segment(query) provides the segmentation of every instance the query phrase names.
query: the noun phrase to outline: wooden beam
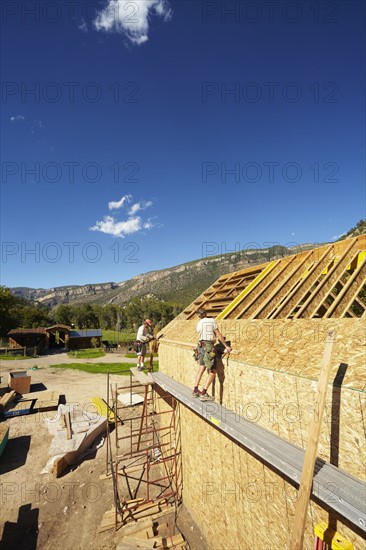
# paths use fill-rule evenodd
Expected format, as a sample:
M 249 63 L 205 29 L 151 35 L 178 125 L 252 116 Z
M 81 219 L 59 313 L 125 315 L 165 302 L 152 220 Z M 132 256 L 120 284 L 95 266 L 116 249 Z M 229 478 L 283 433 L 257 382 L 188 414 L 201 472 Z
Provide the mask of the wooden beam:
M 344 251 L 340 258 L 334 264 L 314 291 L 310 295 L 293 318 L 309 318 L 314 317 L 322 303 L 325 301 L 341 276 L 346 271 L 349 264 L 356 260 L 359 252 L 355 252 L 356 241 L 352 241 Z
M 240 313 L 236 318 L 239 319 L 250 318 L 253 311 L 258 310 L 259 305 L 262 301 L 262 304 L 266 298 L 266 293 L 271 291 L 278 280 L 282 285 L 281 279 L 286 271 L 288 271 L 296 256 L 291 256 L 288 262 L 287 258 L 280 260 L 272 271 L 271 273 L 272 277 L 266 282 L 264 286 L 257 287 L 257 289 L 252 291 L 249 297 L 251 299 L 246 301 L 245 305 L 241 309 Z
M 72 439 L 72 435 L 71 420 L 70 412 L 68 410 L 65 414 L 66 425 L 67 435 L 67 440 L 68 440 Z
M 279 283 L 271 293 L 266 297 L 264 301 L 250 316 L 251 319 L 259 318 L 263 319 L 268 317 L 269 315 L 281 301 L 292 289 L 298 281 L 300 277 L 300 271 L 310 265 L 313 260 L 314 255 L 314 251 L 309 251 L 303 258 L 300 263 L 296 263 L 291 271 L 283 281 L 278 281 Z
M 255 278 L 251 283 L 244 288 L 244 289 L 216 318 L 216 320 L 221 320 L 226 318 L 244 299 L 251 291 L 254 288 L 258 285 L 263 278 L 267 276 L 275 266 L 277 262 L 273 261 L 268 264 Z
M 7 405 L 15 398 L 17 392 L 15 390 L 11 390 L 11 391 L 3 395 L 0 401 L 0 411 L 4 410 Z
M 230 279 L 232 279 L 237 272 L 232 273 L 227 275 L 222 276 L 206 291 L 199 297 L 194 301 L 189 311 L 186 310 L 182 313 L 186 313 L 187 317 L 185 318 L 189 319 L 195 314 L 197 309 L 204 306 L 210 298 L 214 297 L 217 293 L 219 291 L 225 287 Z
M 298 285 L 288 295 L 276 310 L 270 316 L 271 319 L 280 318 L 287 318 L 301 301 L 316 281 L 320 278 L 323 271 L 329 264 L 333 255 L 334 257 L 333 247 L 329 246 L 325 250 L 318 262 L 314 262 L 306 275 L 300 280 Z
M 329 308 L 324 317 L 343 317 L 359 292 L 366 282 L 366 257 L 357 270 L 351 275 L 336 299 Z
M 314 401 L 316 406 L 318 406 L 318 415 L 314 415 L 314 419 L 310 425 L 299 490 L 298 498 L 296 504 L 295 517 L 290 546 L 291 550 L 301 550 L 303 546 L 303 541 L 309 501 L 313 480 L 316 457 L 326 396 L 327 387 L 329 379 L 331 367 L 331 357 L 335 336 L 334 330 L 330 330 L 327 335 L 315 397 Z
M 151 385 L 155 382 L 154 381 L 150 374 L 145 374 L 144 372 L 140 371 L 139 371 L 137 367 L 133 367 L 129 369 L 136 380 L 137 379 L 140 384 L 145 386 L 147 385 Z
M 351 317 L 358 318 L 362 317 L 366 309 L 366 304 L 357 296 L 356 295 L 351 305 L 346 312 L 347 315 L 348 313 Z M 357 315 L 353 312 L 351 308 L 353 304 L 357 305 L 361 308 L 363 312 L 361 315 Z M 339 291 L 343 289 L 345 283 L 341 280 L 339 280 L 338 282 L 339 290 L 338 288 Z M 336 300 L 338 295 L 334 294 L 334 292 L 331 292 L 330 295 L 333 299 L 333 301 Z M 329 308 L 331 304 L 328 304 L 327 309 Z

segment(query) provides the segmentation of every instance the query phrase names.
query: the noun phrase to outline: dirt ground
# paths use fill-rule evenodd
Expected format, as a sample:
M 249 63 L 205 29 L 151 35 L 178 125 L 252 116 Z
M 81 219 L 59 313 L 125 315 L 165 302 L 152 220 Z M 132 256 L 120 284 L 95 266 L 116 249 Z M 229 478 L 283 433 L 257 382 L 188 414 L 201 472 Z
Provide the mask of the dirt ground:
M 0 488 L 1 509 L 0 524 L 0 549 L 29 550 L 33 549 L 78 550 L 104 550 L 115 549 L 118 536 L 113 529 L 102 533 L 97 532 L 105 511 L 113 507 L 113 489 L 111 480 L 99 480 L 100 475 L 106 473 L 106 442 L 96 449 L 96 444 L 101 444 L 104 438 L 100 437 L 86 456 L 58 479 L 51 473 L 41 473 L 50 457 L 48 453 L 52 437 L 47 430 L 45 419 L 55 418 L 56 410 L 10 418 L 9 441 L 0 460 L 1 483 Z M 58 391 L 64 402 L 86 406 L 91 396 L 107 397 L 107 377 L 103 374 L 89 374 L 81 371 L 51 368 L 54 363 L 76 362 L 65 354 L 58 354 L 21 361 L 1 361 L 1 389 L 7 386 L 8 373 L 12 371 L 27 371 L 31 378 L 31 392 L 43 389 Z M 187 540 L 192 550 L 207 550 L 206 545 L 197 527 L 183 505 L 179 510 L 177 524 Z M 109 354 L 104 357 L 87 362 L 136 362 L 129 360 L 118 354 Z M 111 384 L 120 383 L 122 378 L 129 384 L 129 378 L 116 375 L 110 377 Z M 27 370 L 37 365 L 38 370 Z

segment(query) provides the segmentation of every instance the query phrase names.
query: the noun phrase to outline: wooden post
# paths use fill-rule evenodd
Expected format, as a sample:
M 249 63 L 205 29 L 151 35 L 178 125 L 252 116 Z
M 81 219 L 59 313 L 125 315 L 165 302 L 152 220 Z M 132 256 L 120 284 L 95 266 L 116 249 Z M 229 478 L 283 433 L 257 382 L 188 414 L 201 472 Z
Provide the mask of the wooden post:
M 70 412 L 69 411 L 65 413 L 66 426 L 67 432 L 67 440 L 68 440 L 72 439 L 72 435 L 71 422 Z
M 315 396 L 315 404 L 319 406 L 318 415 L 314 415 L 314 418 L 310 426 L 300 484 L 295 512 L 295 517 L 290 546 L 291 550 L 301 550 L 303 547 L 303 541 L 308 507 L 312 485 L 318 444 L 326 396 L 326 391 L 330 373 L 331 361 L 331 355 L 334 342 L 334 330 L 329 330 L 327 336 L 321 366 L 319 379 Z
M 153 351 L 150 351 L 150 357 L 149 362 L 148 371 L 150 374 L 153 370 L 153 361 L 154 355 Z

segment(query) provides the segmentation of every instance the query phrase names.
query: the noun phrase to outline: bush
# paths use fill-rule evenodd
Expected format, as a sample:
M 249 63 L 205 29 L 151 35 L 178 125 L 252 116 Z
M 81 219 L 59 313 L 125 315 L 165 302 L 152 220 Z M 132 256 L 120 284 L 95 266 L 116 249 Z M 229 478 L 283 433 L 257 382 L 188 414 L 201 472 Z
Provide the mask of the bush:
M 100 343 L 98 338 L 94 337 L 92 338 L 91 339 L 91 344 L 92 348 L 96 348 L 100 347 Z

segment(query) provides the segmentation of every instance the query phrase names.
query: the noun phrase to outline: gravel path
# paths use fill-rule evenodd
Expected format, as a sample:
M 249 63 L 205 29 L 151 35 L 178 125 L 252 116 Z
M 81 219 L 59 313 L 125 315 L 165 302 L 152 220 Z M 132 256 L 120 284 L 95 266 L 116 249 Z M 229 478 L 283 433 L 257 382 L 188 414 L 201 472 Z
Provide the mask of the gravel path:
M 18 369 L 25 370 L 35 365 L 40 366 L 50 366 L 55 364 L 64 363 L 88 362 L 93 363 L 135 363 L 137 362 L 135 358 L 126 358 L 124 354 L 116 353 L 109 353 L 102 357 L 81 359 L 73 357 L 69 357 L 65 351 L 61 353 L 58 353 L 40 356 L 23 360 L 16 360 L 6 361 L 0 359 L 0 367 L 11 366 L 10 370 L 14 370 Z

